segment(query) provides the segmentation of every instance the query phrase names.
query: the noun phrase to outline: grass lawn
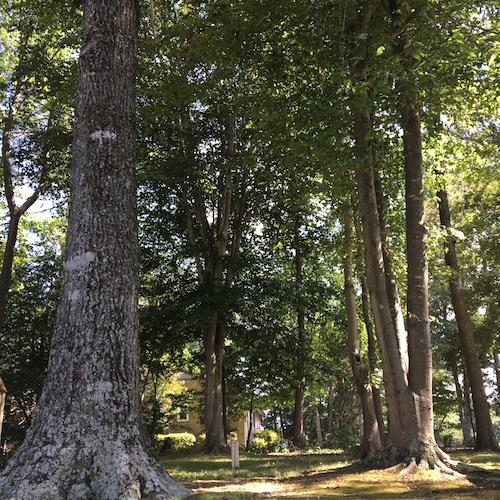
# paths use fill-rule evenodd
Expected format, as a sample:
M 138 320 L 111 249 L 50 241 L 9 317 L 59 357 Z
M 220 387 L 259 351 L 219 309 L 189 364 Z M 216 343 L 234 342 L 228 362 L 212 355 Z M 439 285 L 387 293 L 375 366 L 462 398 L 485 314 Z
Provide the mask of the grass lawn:
M 162 463 L 172 476 L 193 491 L 192 500 L 251 500 L 271 498 L 290 499 L 331 499 L 335 498 L 358 499 L 426 499 L 430 498 L 472 500 L 480 496 L 481 500 L 500 500 L 500 453 L 478 453 L 466 450 L 450 452 L 453 459 L 484 468 L 489 472 L 477 474 L 473 477 L 454 477 L 423 470 L 411 476 L 401 476 L 398 469 L 370 469 L 360 463 L 352 462 L 348 455 L 327 452 L 292 454 L 254 454 L 240 453 L 240 468 L 232 470 L 230 456 L 173 455 L 162 458 Z

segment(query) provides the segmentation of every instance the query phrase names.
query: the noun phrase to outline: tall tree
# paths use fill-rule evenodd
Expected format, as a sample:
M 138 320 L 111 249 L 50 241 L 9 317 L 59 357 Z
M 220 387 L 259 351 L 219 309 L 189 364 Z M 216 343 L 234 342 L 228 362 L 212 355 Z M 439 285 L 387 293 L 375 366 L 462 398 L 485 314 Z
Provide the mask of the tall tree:
M 120 1 L 86 0 L 84 4 L 83 27 L 78 76 L 72 190 L 62 290 L 46 381 L 31 427 L 23 444 L 0 477 L 0 497 L 52 499 L 79 498 L 171 498 L 188 495 L 188 491 L 173 480 L 153 457 L 142 422 L 139 393 L 139 366 L 137 303 L 138 256 L 134 169 L 135 161 L 135 72 L 138 14 L 138 5 L 134 0 Z
M 294 242 L 295 282 L 297 297 L 297 349 L 296 372 L 294 406 L 292 432 L 292 439 L 295 445 L 300 448 L 305 448 L 306 444 L 306 438 L 304 428 L 304 406 L 306 390 L 306 373 L 307 347 L 306 314 L 306 309 L 303 296 L 304 290 L 304 275 L 303 252 L 299 235 L 300 225 L 295 221 L 294 227 Z
M 370 70 L 375 58 L 376 30 L 385 14 L 376 3 L 366 0 L 348 10 L 348 25 L 356 40 L 352 45 L 351 60 L 351 73 L 358 96 L 352 99 L 351 106 L 358 164 L 356 174 L 360 210 L 362 218 L 362 233 L 367 263 L 367 280 L 378 341 L 380 347 L 388 405 L 390 429 L 386 452 L 391 461 L 401 461 L 422 467 L 445 467 L 446 457 L 436 445 L 433 432 L 431 372 L 431 350 L 427 299 L 427 261 L 425 251 L 425 228 L 423 224 L 423 204 L 421 132 L 414 87 L 402 95 L 401 122 L 404 133 L 404 155 L 406 176 L 407 270 L 408 287 L 418 286 L 418 292 L 408 300 L 408 355 L 406 349 L 406 332 L 401 331 L 400 321 L 395 321 L 394 313 L 399 307 L 393 290 L 388 287 L 383 251 L 382 229 L 376 190 L 375 161 L 372 148 L 373 134 L 373 116 L 369 90 L 371 86 Z M 390 36 L 398 39 L 394 48 L 399 49 L 399 42 L 406 47 L 407 43 L 404 36 L 407 24 L 413 18 L 414 10 L 403 3 L 390 4 L 390 15 L 400 14 L 409 18 L 394 18 L 395 32 Z M 413 56 L 410 52 L 401 55 L 403 78 L 407 78 L 411 67 L 405 64 Z
M 471 389 L 476 426 L 476 438 L 475 447 L 479 450 L 498 450 L 499 446 L 494 433 L 491 417 L 489 404 L 486 395 L 482 371 L 471 319 L 463 288 L 455 245 L 455 238 L 452 232 L 450 209 L 446 190 L 444 186 L 438 193 L 440 220 L 442 225 L 447 231 L 446 249 L 445 260 L 451 271 L 449 282 L 452 303 L 459 334 L 460 342 Z

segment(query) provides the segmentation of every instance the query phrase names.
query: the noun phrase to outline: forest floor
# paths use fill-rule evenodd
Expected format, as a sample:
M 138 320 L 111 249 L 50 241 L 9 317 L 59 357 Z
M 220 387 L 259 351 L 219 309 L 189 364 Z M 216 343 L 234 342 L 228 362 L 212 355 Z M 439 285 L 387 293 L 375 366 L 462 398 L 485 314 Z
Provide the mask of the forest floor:
M 454 477 L 429 471 L 403 476 L 397 468 L 387 469 L 373 469 L 352 460 L 345 454 L 328 452 L 250 454 L 240 453 L 240 468 L 232 470 L 230 456 L 174 455 L 162 458 L 162 463 L 173 477 L 193 491 L 192 500 L 255 500 L 272 498 L 285 499 L 374 499 L 378 500 L 399 499 L 452 499 L 471 500 L 479 497 L 483 500 L 500 500 L 500 453 L 481 453 L 470 450 L 447 451 L 453 459 L 483 468 L 484 472 L 475 472 L 473 476 Z

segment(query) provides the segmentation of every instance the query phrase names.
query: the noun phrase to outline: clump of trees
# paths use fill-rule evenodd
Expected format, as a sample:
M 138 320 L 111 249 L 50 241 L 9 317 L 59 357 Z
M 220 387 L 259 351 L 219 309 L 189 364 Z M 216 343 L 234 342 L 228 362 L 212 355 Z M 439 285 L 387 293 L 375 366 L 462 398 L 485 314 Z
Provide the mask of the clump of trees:
M 359 0 L 298 2 L 264 1 L 162 2 L 151 0 L 139 17 L 137 99 L 137 195 L 140 260 L 139 300 L 144 394 L 148 425 L 155 430 L 168 425 L 160 413 L 160 381 L 178 369 L 199 371 L 205 383 L 205 453 L 226 451 L 228 412 L 266 408 L 277 432 L 299 448 L 313 442 L 345 447 L 358 444 L 361 456 L 446 470 L 452 464 L 437 444 L 454 414 L 465 444 L 472 440 L 478 449 L 498 449 L 484 370 L 493 371 L 498 349 L 495 326 L 498 319 L 498 205 L 500 181 L 498 163 L 498 7 L 489 1 L 420 2 Z M 2 106 L 2 155 L 7 223 L 5 234 L 5 321 L 1 336 L 9 354 L 1 357 L 0 374 L 11 394 L 5 428 L 10 436 L 16 417 L 28 423 L 44 377 L 48 343 L 55 320 L 52 304 L 59 291 L 59 265 L 54 257 L 40 256 L 47 244 L 20 239 L 14 256 L 9 238 L 24 211 L 12 196 L 14 184 L 32 187 L 28 200 L 64 194 L 76 48 L 75 33 L 80 13 L 69 3 L 58 20 L 37 7 L 27 19 L 20 3 L 3 3 L 2 30 L 17 29 L 1 51 Z M 26 389 L 15 376 L 26 359 L 38 362 Z M 95 131 L 95 146 L 104 147 L 118 133 L 102 127 Z M 103 218 L 113 218 L 110 200 L 91 199 Z M 36 53 L 52 57 L 50 73 Z M 14 398 L 25 391 L 25 408 Z M 100 177 L 95 190 L 102 190 L 107 181 Z M 44 331 L 34 326 L 43 317 Z M 24 312 L 29 296 L 34 305 Z M 22 335 L 12 334 L 24 323 Z

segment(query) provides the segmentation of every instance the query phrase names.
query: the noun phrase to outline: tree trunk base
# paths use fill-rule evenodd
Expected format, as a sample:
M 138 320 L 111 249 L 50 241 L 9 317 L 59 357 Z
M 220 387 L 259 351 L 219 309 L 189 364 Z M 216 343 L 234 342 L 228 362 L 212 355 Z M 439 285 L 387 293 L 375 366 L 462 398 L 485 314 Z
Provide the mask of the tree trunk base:
M 394 447 L 390 447 L 385 450 L 377 457 L 371 460 L 386 467 L 390 467 L 397 473 L 403 475 L 410 475 L 422 471 L 434 470 L 434 471 L 456 477 L 460 476 L 466 472 L 464 466 L 458 462 L 453 460 L 434 443 L 423 446 L 424 445 L 403 451 L 398 450 Z
M 0 476 L 0 498 L 22 500 L 136 500 L 140 499 L 165 500 L 189 496 L 192 492 L 175 481 L 145 449 L 139 440 L 124 441 L 100 439 L 103 436 L 87 439 L 85 443 L 75 437 L 74 441 L 65 446 L 56 446 L 53 442 L 44 446 L 30 446 L 29 442 L 25 442 L 14 457 L 9 462 Z
M 204 455 L 227 455 L 230 453 L 230 449 L 229 445 L 225 444 L 214 445 L 210 444 L 205 444 L 202 450 L 201 454 Z

